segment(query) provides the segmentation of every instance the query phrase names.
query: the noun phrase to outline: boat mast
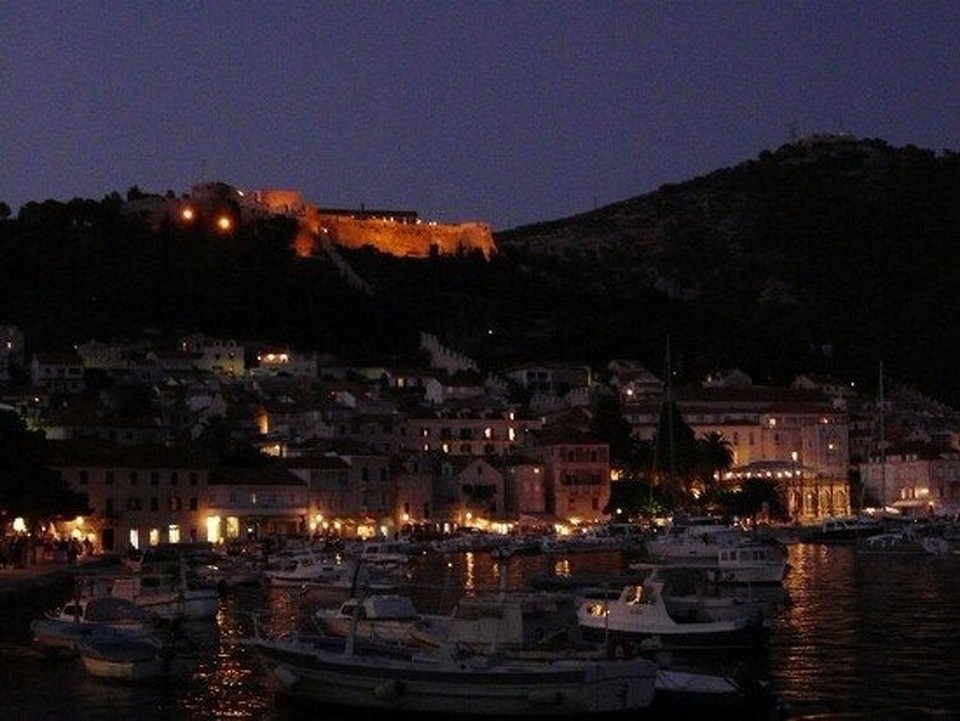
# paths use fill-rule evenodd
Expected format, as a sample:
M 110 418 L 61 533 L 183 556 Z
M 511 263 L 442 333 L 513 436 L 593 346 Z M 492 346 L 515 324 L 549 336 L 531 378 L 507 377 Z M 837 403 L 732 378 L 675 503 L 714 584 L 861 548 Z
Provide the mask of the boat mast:
M 885 452 L 886 448 L 885 431 L 884 385 L 883 362 L 882 359 L 879 364 L 879 389 L 878 393 L 879 401 L 879 428 L 880 438 L 879 442 L 880 450 L 881 480 L 881 511 L 885 513 L 886 507 L 886 461 Z

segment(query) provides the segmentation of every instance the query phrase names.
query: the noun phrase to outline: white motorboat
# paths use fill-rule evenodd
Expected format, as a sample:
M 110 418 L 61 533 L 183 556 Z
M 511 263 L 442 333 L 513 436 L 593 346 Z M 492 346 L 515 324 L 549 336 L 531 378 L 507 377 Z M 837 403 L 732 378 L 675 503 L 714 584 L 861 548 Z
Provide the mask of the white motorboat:
M 36 644 L 48 649 L 57 649 L 74 652 L 78 643 L 92 634 L 108 632 L 136 635 L 155 631 L 156 617 L 130 600 L 108 596 L 90 598 L 82 597 L 73 600 L 56 610 L 30 623 Z
M 270 585 L 276 587 L 286 587 L 321 588 L 345 590 L 364 589 L 368 591 L 386 592 L 395 589 L 396 583 L 388 578 L 384 578 L 381 569 L 351 561 L 344 561 L 338 557 L 332 558 L 305 556 L 284 565 L 265 569 L 262 574 Z
M 341 581 L 348 576 L 351 569 L 337 557 L 330 558 L 311 554 L 304 554 L 275 561 L 262 571 L 263 576 L 271 586 L 299 586 L 312 583 L 321 584 L 327 584 Z
M 775 541 L 761 541 L 750 539 L 741 539 L 735 543 L 720 543 L 710 549 L 710 553 L 703 553 L 686 557 L 673 557 L 659 565 L 664 568 L 681 568 L 700 569 L 711 583 L 722 585 L 778 585 L 782 583 L 789 569 L 788 557 L 783 545 Z M 632 570 L 641 570 L 651 568 L 657 565 L 644 562 L 638 562 L 630 564 Z
M 652 574 L 641 584 L 627 584 L 616 599 L 585 600 L 578 609 L 579 622 L 587 638 L 604 640 L 610 643 L 621 641 L 631 648 L 636 642 L 655 648 L 674 648 L 711 645 L 742 646 L 752 645 L 762 633 L 763 625 L 749 615 L 737 615 L 719 620 L 690 619 L 680 615 L 676 617 L 669 612 L 664 592 L 664 582 Z
M 113 579 L 109 589 L 109 595 L 127 599 L 165 620 L 183 619 L 188 620 L 212 619 L 216 616 L 220 605 L 219 591 L 212 587 L 197 587 L 185 586 L 181 583 L 167 581 L 158 577 L 135 575 Z
M 869 536 L 879 534 L 884 531 L 884 526 L 878 519 L 865 516 L 835 516 L 823 520 L 819 527 L 813 529 L 805 535 L 808 541 L 826 543 L 850 543 Z
M 730 547 L 722 547 L 716 552 L 716 565 L 707 569 L 707 576 L 714 583 L 730 585 L 774 585 L 781 584 L 785 578 L 789 568 L 786 554 L 781 544 L 768 542 L 746 541 Z
M 365 566 L 391 569 L 405 566 L 409 563 L 411 554 L 416 550 L 410 543 L 403 541 L 369 541 L 364 543 L 356 554 L 357 561 Z
M 578 658 L 558 656 L 549 660 L 523 660 L 495 655 L 466 655 L 398 646 L 366 645 L 354 638 L 304 637 L 269 639 L 258 636 L 248 641 L 280 694 L 304 700 L 355 709 L 410 713 L 433 717 L 501 718 L 506 717 L 588 717 L 623 713 L 627 717 L 651 705 L 655 693 L 656 665 L 645 659 Z
M 314 612 L 314 620 L 321 631 L 333 636 L 346 637 L 352 633 L 359 638 L 402 644 L 421 644 L 426 639 L 431 639 L 426 645 L 435 645 L 431 640 L 445 635 L 450 626 L 446 616 L 428 616 L 419 613 L 408 596 L 397 594 L 373 594 L 360 598 L 350 598 L 336 608 L 322 608 Z
M 656 692 L 652 709 L 655 718 L 766 719 L 783 718 L 784 709 L 767 682 L 746 677 L 739 673 L 729 675 L 667 667 L 657 669 Z
M 922 528 L 905 527 L 869 536 L 857 540 L 856 545 L 857 551 L 863 553 L 898 554 L 921 554 L 927 552 L 922 543 L 923 539 L 927 537 L 926 529 Z
M 649 556 L 656 561 L 668 563 L 674 562 L 709 561 L 715 560 L 718 551 L 739 544 L 747 538 L 746 534 L 741 528 L 732 526 L 719 519 L 707 516 L 703 517 L 677 518 L 663 533 L 646 541 L 646 549 Z
M 441 647 L 447 645 L 468 649 L 472 654 L 504 654 L 514 657 L 532 658 L 551 654 L 561 649 L 566 652 L 583 651 L 585 647 L 578 618 L 576 598 L 572 594 L 544 592 L 516 592 L 502 591 L 463 596 L 457 603 L 449 616 L 428 616 L 422 623 L 411 626 L 410 633 L 418 643 L 427 646 Z
M 661 593 L 668 616 L 679 623 L 727 621 L 744 621 L 753 626 L 766 625 L 769 617 L 786 599 L 785 589 L 769 587 L 759 588 L 739 586 L 722 586 L 711 582 L 708 577 L 709 569 L 696 564 L 690 565 L 661 565 L 642 563 L 632 563 L 629 568 L 644 574 L 646 582 L 658 580 L 663 582 Z M 577 594 L 581 608 L 584 602 L 616 601 L 621 597 L 626 584 L 621 582 L 581 589 Z

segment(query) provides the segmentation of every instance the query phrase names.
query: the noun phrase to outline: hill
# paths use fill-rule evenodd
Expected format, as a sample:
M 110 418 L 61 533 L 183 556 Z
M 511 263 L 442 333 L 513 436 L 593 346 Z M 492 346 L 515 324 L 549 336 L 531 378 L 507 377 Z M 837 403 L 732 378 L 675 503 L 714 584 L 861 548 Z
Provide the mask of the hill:
M 960 359 L 960 279 L 954 271 L 960 258 L 960 155 L 946 151 L 941 155 L 914 147 L 895 148 L 880 140 L 857 140 L 844 136 L 824 136 L 789 144 L 745 163 L 578 216 L 513 230 L 495 237 L 502 254 L 535 277 L 561 272 L 582 292 L 594 287 L 594 295 L 616 305 L 653 302 L 653 312 L 640 308 L 610 316 L 627 332 L 654 338 L 669 333 L 691 373 L 703 373 L 717 367 L 741 366 L 758 379 L 786 376 L 800 367 L 852 378 L 870 379 L 881 359 L 894 375 L 960 401 L 960 384 L 954 373 Z
M 678 383 L 737 366 L 760 382 L 788 380 L 800 370 L 871 383 L 881 359 L 890 376 L 952 404 L 960 405 L 960 276 L 955 272 L 960 258 L 960 155 L 839 136 L 805 139 L 759 155 L 756 159 L 584 214 L 496 234 L 497 255 L 489 259 L 476 252 L 402 259 L 362 246 L 302 259 L 293 251 L 296 223 L 278 216 L 255 220 L 226 235 L 206 235 L 167 224 L 156 228 L 122 212 L 123 200 L 116 192 L 101 200 L 28 203 L 15 218 L 0 221 L 0 321 L 21 325 L 32 348 L 55 350 L 92 337 L 104 338 L 148 327 L 173 333 L 199 331 L 240 339 L 263 339 L 331 352 L 353 360 L 415 359 L 420 330 L 434 332 L 490 369 L 532 359 L 603 363 L 614 357 L 634 357 L 660 372 L 668 336 Z M 360 292 L 342 278 L 346 266 L 373 292 Z

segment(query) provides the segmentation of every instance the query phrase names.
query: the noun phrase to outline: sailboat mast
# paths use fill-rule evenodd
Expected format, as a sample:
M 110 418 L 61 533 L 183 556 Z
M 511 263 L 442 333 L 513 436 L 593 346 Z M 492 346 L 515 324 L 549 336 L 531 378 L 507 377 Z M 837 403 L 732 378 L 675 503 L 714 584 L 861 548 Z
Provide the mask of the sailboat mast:
M 886 494 L 886 461 L 885 418 L 884 395 L 884 381 L 883 364 L 882 359 L 879 364 L 879 390 L 878 394 L 879 402 L 879 434 L 881 477 L 881 510 L 885 511 L 887 503 Z

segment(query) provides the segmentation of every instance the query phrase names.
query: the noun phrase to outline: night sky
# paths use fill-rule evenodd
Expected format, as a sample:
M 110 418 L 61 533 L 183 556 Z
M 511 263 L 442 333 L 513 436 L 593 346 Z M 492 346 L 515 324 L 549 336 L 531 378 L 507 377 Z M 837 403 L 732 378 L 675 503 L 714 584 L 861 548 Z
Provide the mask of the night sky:
M 960 3 L 954 0 L 887 2 L 679 2 L 530 1 L 328 2 L 69 2 L 62 0 L 4 0 L 0 5 L 0 197 L 16 211 L 29 200 L 96 198 L 137 185 L 146 192 L 185 191 L 199 180 L 222 180 L 242 188 L 299 188 L 307 200 L 322 206 L 412 209 L 439 221 L 485 220 L 496 230 L 572 215 L 741 162 L 788 142 L 792 132 L 839 132 L 937 150 L 960 148 Z

